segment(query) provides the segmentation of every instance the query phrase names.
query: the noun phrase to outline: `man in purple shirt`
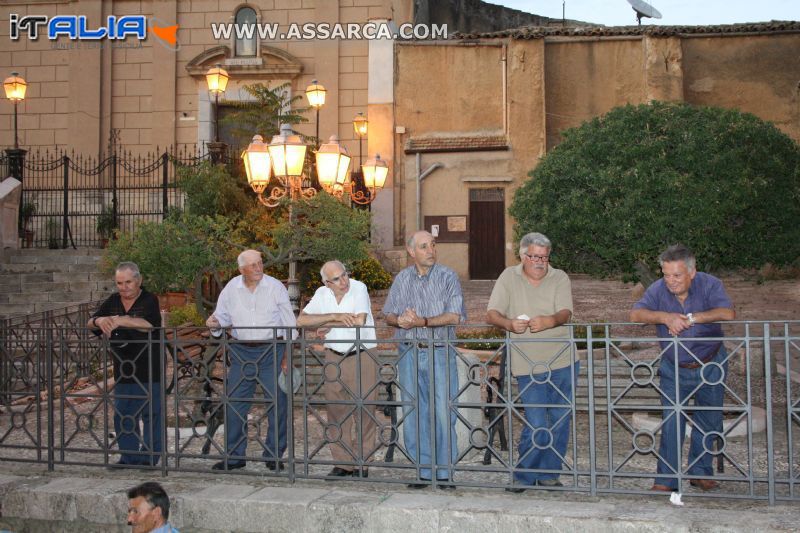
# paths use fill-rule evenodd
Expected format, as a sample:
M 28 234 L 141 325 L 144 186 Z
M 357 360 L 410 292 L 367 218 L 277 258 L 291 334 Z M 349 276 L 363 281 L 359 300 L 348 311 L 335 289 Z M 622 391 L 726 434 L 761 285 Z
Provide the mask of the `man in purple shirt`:
M 656 325 L 661 347 L 660 381 L 662 410 L 661 438 L 658 456 L 658 475 L 652 490 L 669 492 L 679 490 L 678 477 L 680 470 L 678 451 L 684 442 L 686 421 L 690 414 L 685 409 L 692 396 L 696 407 L 722 407 L 725 376 L 727 372 L 728 355 L 721 340 L 691 340 L 723 337 L 722 328 L 718 321 L 732 320 L 736 317 L 732 303 L 719 279 L 706 273 L 696 271 L 694 254 L 685 246 L 678 244 L 667 248 L 659 257 L 663 278 L 652 284 L 630 312 L 630 321 Z M 687 474 L 692 477 L 690 484 L 705 491 L 719 488 L 719 482 L 705 478 L 713 476 L 712 459 L 713 441 L 722 435 L 722 410 L 700 410 L 691 412 L 692 428 Z M 676 403 L 676 392 L 680 394 Z

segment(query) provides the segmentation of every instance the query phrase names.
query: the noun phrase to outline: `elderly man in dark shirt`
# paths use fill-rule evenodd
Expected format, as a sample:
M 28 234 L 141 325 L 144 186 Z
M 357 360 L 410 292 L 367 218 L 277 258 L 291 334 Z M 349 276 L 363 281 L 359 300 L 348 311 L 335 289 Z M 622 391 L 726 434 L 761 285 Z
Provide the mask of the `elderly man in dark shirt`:
M 667 248 L 659 257 L 663 278 L 652 284 L 630 312 L 630 321 L 656 325 L 661 347 L 660 375 L 662 411 L 661 440 L 659 450 L 658 475 L 652 490 L 666 492 L 680 490 L 677 477 L 681 467 L 678 463 L 678 451 L 684 440 L 687 414 L 683 410 L 692 396 L 696 407 L 722 407 L 725 377 L 727 373 L 728 355 L 721 340 L 690 340 L 697 338 L 718 338 L 724 336 L 719 321 L 735 319 L 733 305 L 720 280 L 708 274 L 696 271 L 694 254 L 683 245 L 674 245 Z M 691 443 L 688 460 L 691 485 L 706 491 L 718 488 L 718 482 L 707 478 L 713 476 L 712 459 L 713 440 L 722 434 L 722 410 L 698 410 L 691 413 L 692 424 Z M 679 398 L 676 402 L 676 379 Z
M 118 291 L 105 300 L 89 320 L 87 326 L 109 339 L 115 382 L 114 391 L 114 423 L 118 446 L 122 453 L 117 465 L 157 465 L 162 449 L 163 401 L 161 389 L 162 365 L 159 342 L 151 342 L 151 329 L 161 327 L 161 316 L 157 297 L 142 287 L 142 279 L 138 266 L 131 262 L 123 262 L 117 266 L 114 279 Z M 143 436 L 140 432 L 140 421 L 143 425 Z

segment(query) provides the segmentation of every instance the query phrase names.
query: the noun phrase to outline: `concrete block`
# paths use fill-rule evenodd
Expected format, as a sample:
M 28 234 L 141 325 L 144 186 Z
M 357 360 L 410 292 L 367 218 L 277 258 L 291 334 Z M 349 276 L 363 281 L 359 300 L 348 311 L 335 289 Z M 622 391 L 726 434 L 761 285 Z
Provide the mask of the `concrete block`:
M 314 525 L 305 519 L 305 515 L 309 504 L 327 494 L 327 490 L 317 489 L 274 487 L 268 487 L 255 492 L 240 502 L 242 511 L 237 518 L 234 529 L 237 531 L 256 532 L 264 531 L 264 524 L 269 524 L 269 530 L 276 533 L 280 532 L 293 533 L 297 531 L 305 531 Z
M 77 518 L 75 499 L 75 494 L 97 484 L 97 480 L 78 478 L 62 478 L 49 481 L 45 484 L 31 487 L 22 487 L 9 491 L 3 502 L 3 515 L 9 517 L 16 517 L 54 521 L 66 520 L 71 521 Z
M 45 292 L 50 293 L 58 291 L 63 292 L 69 290 L 69 284 L 65 282 L 52 282 L 38 283 L 26 283 L 22 285 L 22 288 L 25 292 L 30 293 Z
M 98 265 L 101 259 L 100 256 L 92 255 L 79 255 L 74 258 L 75 262 L 79 264 L 85 264 Z
M 372 493 L 340 491 L 333 491 L 319 499 L 311 502 L 305 516 L 307 531 L 323 531 L 327 532 L 342 531 L 368 531 L 371 514 L 385 498 L 385 494 L 377 493 Z
M 431 493 L 425 488 L 424 494 L 416 493 L 395 493 L 383 502 L 371 516 L 372 531 L 380 531 L 384 533 L 405 533 L 411 531 L 439 531 L 440 517 L 440 510 L 450 501 L 451 497 Z
M 78 273 L 80 272 L 53 272 L 53 282 L 66 282 L 71 284 L 77 282 L 89 282 L 89 272 Z
M 70 281 L 64 289 L 74 292 L 78 292 L 89 293 L 96 288 L 97 284 L 92 282 L 84 281 Z
M 31 273 L 27 274 L 22 274 L 21 278 L 22 284 L 32 283 L 49 282 L 53 281 L 51 273 Z
M 114 479 L 96 479 L 94 484 L 75 493 L 75 506 L 77 519 L 92 523 L 113 525 L 126 523 L 128 501 L 126 493 L 135 483 L 130 480 Z
M 183 527 L 200 527 L 213 530 L 223 531 L 228 529 L 237 522 L 238 518 L 242 513 L 240 506 L 240 501 L 255 493 L 258 489 L 252 486 L 244 485 L 229 485 L 215 484 L 198 492 L 192 493 L 191 498 L 182 498 L 182 517 Z
M 85 272 L 92 273 L 97 272 L 98 268 L 97 263 L 91 263 L 89 264 L 71 264 L 69 267 L 69 272 Z
M 45 292 L 40 293 L 27 293 L 9 294 L 9 304 L 21 304 L 42 303 L 49 302 L 49 295 Z

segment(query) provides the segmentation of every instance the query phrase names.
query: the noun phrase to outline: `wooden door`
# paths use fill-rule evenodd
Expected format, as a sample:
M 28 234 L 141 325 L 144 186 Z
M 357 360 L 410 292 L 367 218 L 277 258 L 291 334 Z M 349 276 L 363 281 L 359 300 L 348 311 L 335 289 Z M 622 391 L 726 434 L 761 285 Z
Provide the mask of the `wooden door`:
M 470 189 L 469 219 L 469 273 L 470 279 L 485 280 L 496 279 L 505 267 L 505 232 L 504 189 Z

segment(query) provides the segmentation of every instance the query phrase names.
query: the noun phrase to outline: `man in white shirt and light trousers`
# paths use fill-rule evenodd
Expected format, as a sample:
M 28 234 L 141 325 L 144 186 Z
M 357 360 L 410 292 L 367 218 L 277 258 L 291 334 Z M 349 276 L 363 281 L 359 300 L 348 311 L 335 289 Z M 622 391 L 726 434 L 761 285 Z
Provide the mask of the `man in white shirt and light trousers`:
M 367 287 L 361 282 L 350 278 L 343 264 L 337 259 L 324 264 L 320 272 L 323 284 L 300 314 L 297 321 L 299 327 L 324 327 L 325 341 L 324 392 L 327 402 L 328 424 L 324 435 L 331 444 L 331 455 L 337 464 L 327 475 L 334 477 L 368 477 L 368 467 L 356 468 L 359 463 L 368 462 L 375 451 L 376 424 L 374 414 L 374 404 L 358 407 L 359 402 L 374 402 L 377 397 L 377 363 L 367 350 L 376 348 L 374 324 Z
M 211 467 L 215 470 L 229 470 L 243 468 L 246 464 L 248 414 L 253 403 L 256 383 L 263 389 L 268 427 L 262 453 L 267 469 L 277 472 L 284 468 L 279 460 L 287 448 L 287 395 L 277 387 L 277 376 L 280 371 L 285 349 L 285 339 L 291 339 L 292 329 L 296 325 L 287 290 L 281 282 L 264 274 L 261 253 L 256 250 L 246 250 L 239 255 L 238 260 L 240 275 L 230 280 L 219 296 L 216 309 L 206 323 L 215 336 L 221 334 L 221 328 L 232 327 L 233 340 L 228 346 L 229 367 L 226 377 L 226 395 L 228 399 L 225 416 L 226 458 Z

